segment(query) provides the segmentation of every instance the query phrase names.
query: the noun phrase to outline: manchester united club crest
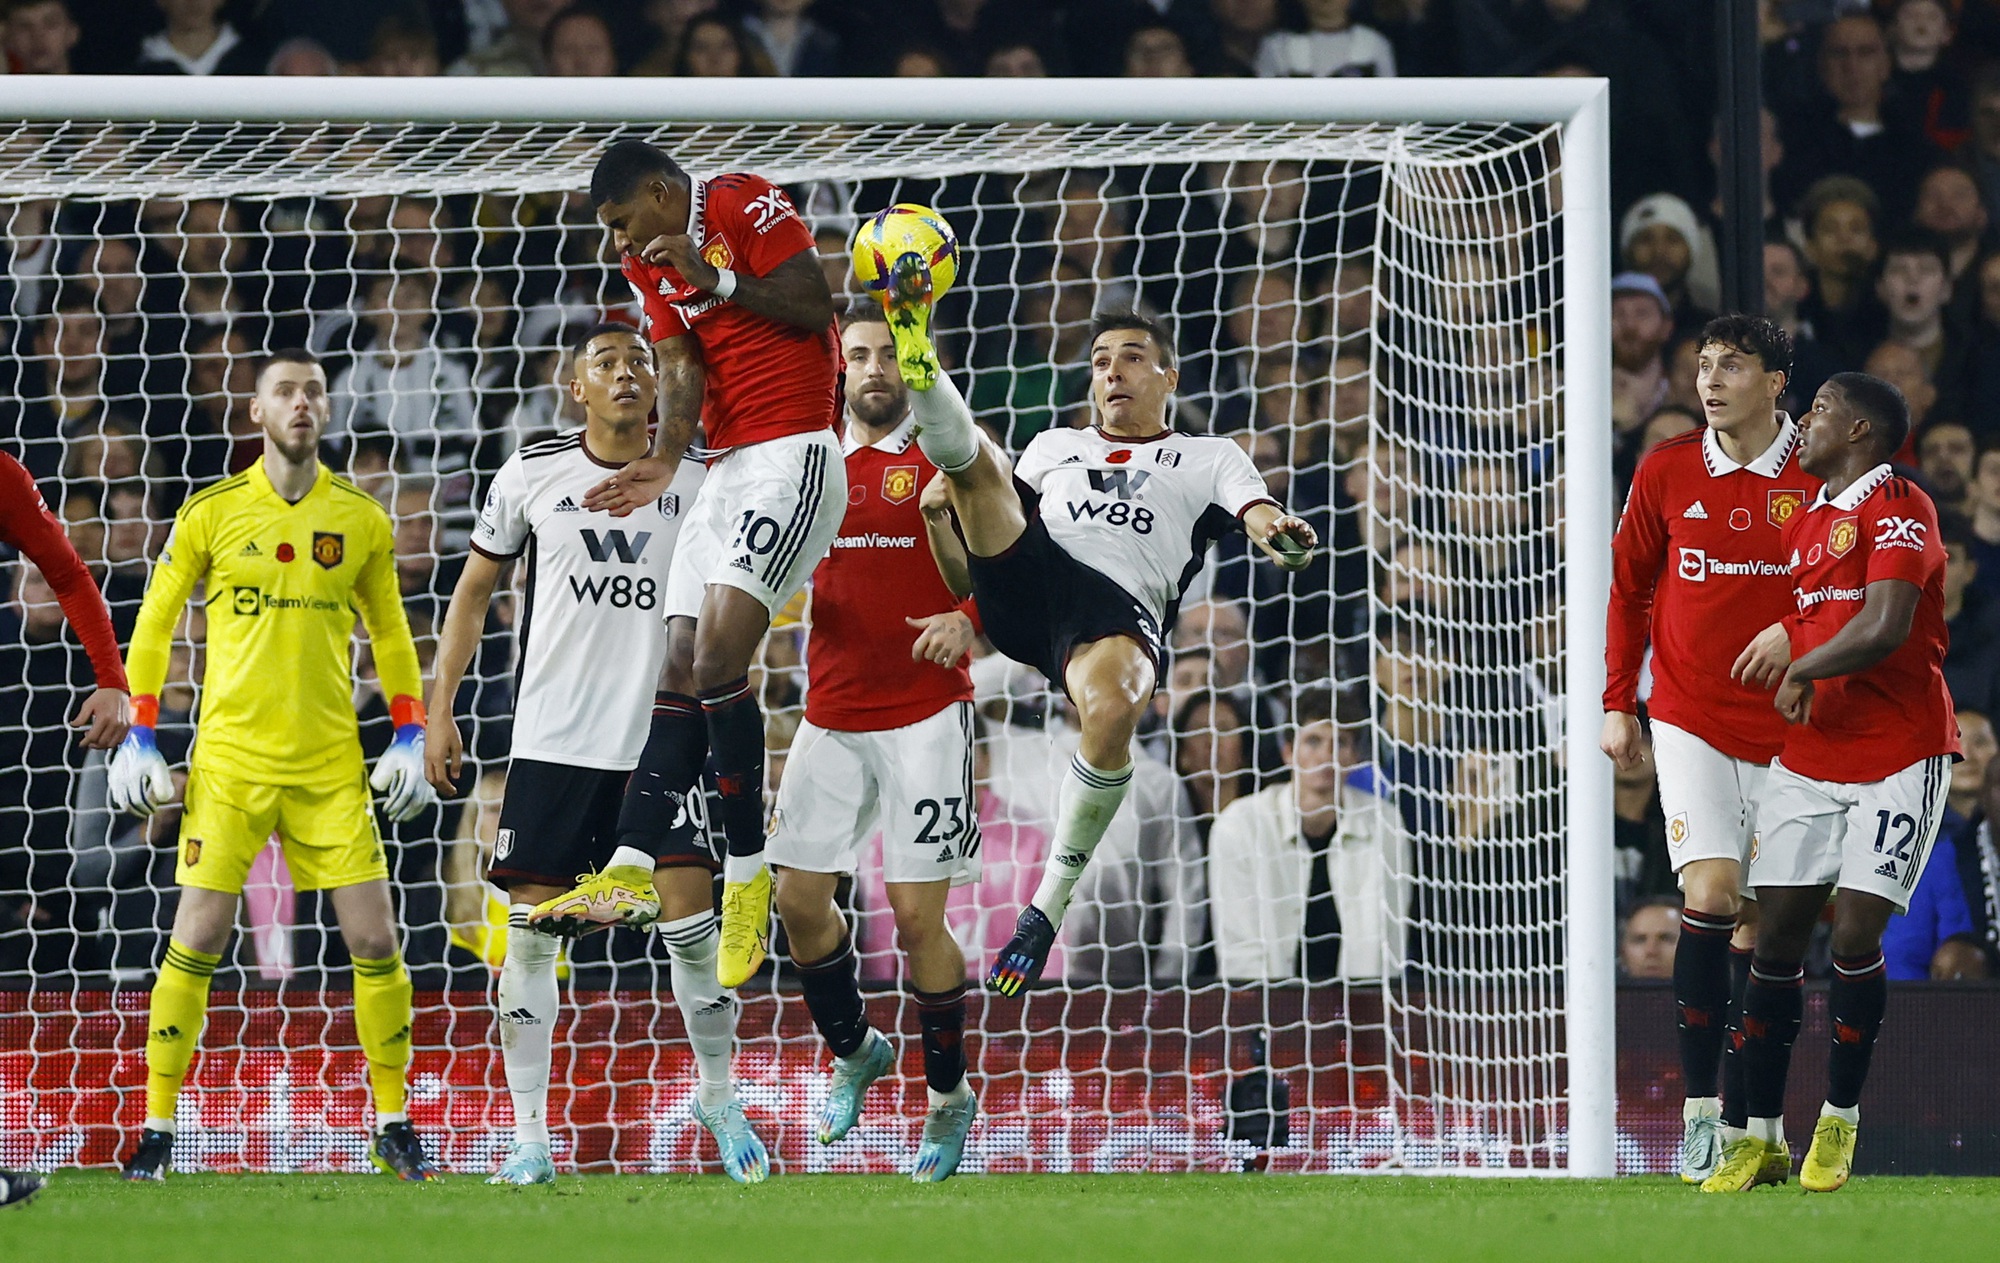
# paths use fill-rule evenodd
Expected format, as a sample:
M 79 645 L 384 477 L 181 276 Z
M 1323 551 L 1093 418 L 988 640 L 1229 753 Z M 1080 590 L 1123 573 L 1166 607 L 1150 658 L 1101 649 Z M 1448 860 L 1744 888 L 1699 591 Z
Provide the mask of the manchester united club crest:
M 885 471 L 882 489 L 883 499 L 892 504 L 899 504 L 908 500 L 916 493 L 919 470 L 917 466 L 898 466 L 889 468 Z
M 183 839 L 182 850 L 183 865 L 188 868 L 192 868 L 198 865 L 202 853 L 203 843 L 200 839 L 194 838 Z
M 1858 525 L 1856 516 L 1848 516 L 1836 520 L 1830 528 L 1827 545 L 1829 553 L 1836 557 L 1843 557 L 1852 550 L 1858 540 Z
M 1804 502 L 1805 496 L 1803 491 L 1786 489 L 1779 489 L 1768 492 L 1767 517 L 1772 526 L 1782 527 Z
M 1678 813 L 1669 821 L 1668 832 L 1671 846 L 1678 848 L 1686 843 L 1689 831 L 1686 813 Z
M 340 565 L 344 557 L 344 535 L 339 533 L 316 532 L 313 535 L 311 553 L 313 560 L 323 568 L 330 570 Z
M 726 241 L 718 236 L 703 246 L 700 252 L 701 257 L 712 266 L 719 269 L 732 267 L 733 255 Z

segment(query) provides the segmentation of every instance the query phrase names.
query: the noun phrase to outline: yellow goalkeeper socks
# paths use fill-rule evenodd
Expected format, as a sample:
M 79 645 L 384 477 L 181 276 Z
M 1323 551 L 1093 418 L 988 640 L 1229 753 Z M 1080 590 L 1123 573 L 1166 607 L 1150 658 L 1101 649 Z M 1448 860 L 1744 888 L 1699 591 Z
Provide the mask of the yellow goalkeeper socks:
M 394 1120 L 406 1115 L 407 1069 L 410 1053 L 412 1014 L 412 983 L 400 954 L 382 959 L 353 958 L 355 1028 L 368 1063 L 371 1092 L 378 1119 Z
M 222 956 L 196 951 L 170 938 L 150 1000 L 146 1043 L 148 1125 L 173 1122 L 178 1095 L 197 1046 L 206 1011 L 212 976 Z

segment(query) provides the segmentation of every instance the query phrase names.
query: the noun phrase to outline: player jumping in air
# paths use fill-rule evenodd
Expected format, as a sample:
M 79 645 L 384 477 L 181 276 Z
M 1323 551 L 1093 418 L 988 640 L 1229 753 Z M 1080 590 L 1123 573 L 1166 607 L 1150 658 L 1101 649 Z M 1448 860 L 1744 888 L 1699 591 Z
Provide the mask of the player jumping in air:
M 764 720 L 746 673 L 774 613 L 800 590 L 836 535 L 848 496 L 835 423 L 839 411 L 837 334 L 833 303 L 811 234 L 784 192 L 756 175 L 738 173 L 693 180 L 656 146 L 630 139 L 609 146 L 593 172 L 589 197 L 621 253 L 660 363 L 659 422 L 649 455 L 629 463 L 591 490 L 581 505 L 621 516 L 655 503 L 666 491 L 699 421 L 712 456 L 706 480 L 683 525 L 660 604 L 669 642 L 649 731 L 620 833 L 666 834 L 711 758 L 727 849 L 717 976 L 724 988 L 738 986 L 756 972 L 768 949 L 772 881 L 764 860 Z M 653 891 L 606 873 L 577 889 L 574 909 L 591 921 L 608 911 L 623 923 L 640 924 L 658 914 Z
M 926 524 L 918 496 L 936 470 L 916 447 L 913 421 L 884 312 L 867 300 L 848 312 L 842 335 L 846 404 L 844 445 L 850 496 L 840 535 L 813 577 L 805 719 L 791 748 L 769 847 L 777 873 L 777 901 L 810 1010 L 836 1061 L 816 1131 L 822 1145 L 840 1140 L 857 1122 L 866 1090 L 897 1060 L 889 1039 L 869 1025 L 858 986 L 853 945 L 834 895 L 842 874 L 853 874 L 858 852 L 881 826 L 886 890 L 917 1005 L 930 1106 L 912 1176 L 919 1182 L 941 1181 L 955 1172 L 978 1105 L 964 1075 L 965 960 L 944 919 L 949 889 L 979 877 L 977 806 L 972 779 L 972 687 L 963 660 L 976 632 L 971 602 L 959 603 L 925 549 Z M 919 627 L 910 661 L 888 649 Z M 947 530 L 935 546 L 963 560 Z
M 1246 453 L 1228 438 L 1185 435 L 1168 427 L 1166 411 L 1178 380 L 1170 332 L 1141 314 L 1101 315 L 1092 324 L 1091 391 L 1097 422 L 1088 430 L 1055 429 L 1036 435 L 1014 468 L 992 442 L 982 438 L 960 393 L 940 367 L 929 333 L 932 287 L 927 267 L 914 253 L 897 260 L 883 296 L 922 451 L 938 468 L 965 547 L 968 577 L 988 638 L 1006 656 L 1035 667 L 1068 694 L 1081 723 L 1081 743 L 1061 786 L 1053 846 L 1040 884 L 986 978 L 988 988 L 1012 996 L 1039 978 L 1085 866 L 1131 786 L 1131 739 L 1158 683 L 1164 636 L 1210 542 L 1239 528 L 1282 568 L 1303 568 L 1318 540 L 1308 523 L 1283 513 Z
M 379 1168 L 414 1181 L 438 1176 L 405 1114 L 412 1014 L 410 978 L 400 955 L 384 852 L 368 790 L 383 791 L 388 818 L 407 822 L 437 801 L 424 776 L 424 714 L 418 661 L 399 592 L 390 518 L 373 498 L 319 464 L 316 449 L 330 412 L 326 376 L 315 356 L 294 349 L 273 354 L 259 370 L 250 413 L 265 435 L 259 463 L 187 499 L 153 571 L 131 641 L 134 725 L 110 763 L 109 794 L 113 809 L 148 816 L 172 797 L 172 780 L 154 735 L 173 631 L 196 584 L 205 585 L 209 622 L 197 739 L 191 757 L 176 879 L 182 891 L 147 1017 L 147 1115 L 136 1149 L 123 1168 L 127 1179 L 163 1180 L 174 1143 L 176 1101 L 204 1020 L 211 976 L 222 959 L 250 865 L 275 831 L 298 890 L 327 890 L 354 968 L 355 1028 L 365 1053 L 377 1123 L 369 1154 Z M 370 778 L 364 766 L 352 693 L 351 641 L 358 609 L 397 731 Z
M 1790 1176 L 1782 1113 L 1791 1053 L 1803 1017 L 1802 964 L 1812 930 L 1834 891 L 1828 1092 L 1799 1174 L 1803 1188 L 1821 1193 L 1841 1188 L 1851 1175 L 1858 1125 L 1858 1103 L 1888 998 L 1881 938 L 1890 916 L 1906 909 L 1928 859 L 1945 810 L 1952 761 L 1960 754 L 1954 711 L 1941 671 L 1948 640 L 1943 611 L 1945 552 L 1932 499 L 1888 464 L 1909 433 L 1908 406 L 1895 386 L 1863 373 L 1839 373 L 1822 386 L 1804 423 L 1800 465 L 1826 485 L 1785 530 L 1797 610 L 1758 635 L 1736 661 L 1732 674 L 1750 684 L 1777 688 L 1774 707 L 1791 725 L 1759 806 L 1761 843 L 1750 870 L 1763 915 L 1740 1025 L 1749 1133 L 1731 1144 L 1703 1191 L 1734 1193 Z
M 588 330 L 576 348 L 570 391 L 586 410 L 584 430 L 525 447 L 503 465 L 488 493 L 441 634 L 431 700 L 426 771 L 439 790 L 453 793 L 464 750 L 451 708 L 497 584 L 514 557 L 527 554 L 517 705 L 506 788 L 489 880 L 507 890 L 513 910 L 496 999 L 505 1068 L 514 1105 L 516 1148 L 489 1183 L 522 1185 L 554 1182 L 546 1111 L 554 1026 L 558 1014 L 557 931 L 577 929 L 589 910 L 558 906 L 576 874 L 601 867 L 613 880 L 654 894 L 671 963 L 672 988 L 700 1071 L 694 1115 L 715 1137 L 728 1175 L 746 1184 L 767 1178 L 768 1158 L 732 1089 L 731 1063 L 738 1009 L 734 995 L 715 981 L 717 935 L 712 883 L 715 859 L 703 845 L 698 793 L 668 832 L 636 827 L 621 846 L 628 781 L 647 737 L 654 681 L 667 651 L 659 610 L 680 525 L 701 484 L 701 466 L 683 461 L 669 489 L 652 504 L 618 521 L 579 505 L 605 472 L 645 453 L 657 385 L 652 348 L 635 328 L 608 323 Z
M 78 632 L 87 653 L 97 687 L 79 708 L 71 726 L 84 729 L 78 740 L 86 749 L 109 750 L 123 740 L 130 726 L 130 704 L 124 668 L 107 607 L 90 574 L 46 504 L 28 471 L 11 456 L 0 452 L 0 542 L 14 547 L 38 568 L 56 594 L 64 615 Z M 35 1173 L 0 1169 L 0 1207 L 24 1203 L 40 1192 L 45 1178 Z M 10 849 L 20 841 L 11 837 L 3 845 Z
M 1754 635 L 1790 609 L 1792 597 L 1780 532 L 1817 486 L 1797 465 L 1798 427 L 1775 407 L 1792 367 L 1791 337 L 1772 320 L 1734 314 L 1711 321 L 1702 332 L 1697 378 L 1708 427 L 1662 442 L 1640 463 L 1613 544 L 1613 580 L 1609 603 L 1602 750 L 1625 768 L 1644 756 L 1635 699 L 1644 650 L 1651 643 L 1653 686 L 1649 707 L 1669 854 L 1685 896 L 1674 969 L 1681 1061 L 1686 1090 L 1681 1178 L 1697 1185 L 1714 1172 L 1725 1144 L 1745 1129 L 1739 1065 L 1724 1047 L 1745 984 L 1756 935 L 1756 902 L 1743 899 L 1756 828 L 1757 800 L 1771 760 L 1783 745 L 1784 726 L 1765 693 L 1732 680 L 1724 667 Z M 1718 1093 L 1718 1061 L 1727 1081 Z

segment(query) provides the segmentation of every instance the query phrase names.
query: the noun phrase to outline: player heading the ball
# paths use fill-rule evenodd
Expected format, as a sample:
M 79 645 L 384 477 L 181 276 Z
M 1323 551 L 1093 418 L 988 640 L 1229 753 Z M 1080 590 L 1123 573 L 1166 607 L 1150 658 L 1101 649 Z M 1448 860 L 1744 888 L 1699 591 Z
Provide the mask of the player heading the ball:
M 938 363 L 929 328 L 935 291 L 926 256 L 912 249 L 894 260 L 881 293 L 925 456 L 940 469 L 934 494 L 965 543 L 967 580 L 991 643 L 1008 657 L 1036 668 L 1067 694 L 1080 719 L 1082 741 L 1061 785 L 1053 846 L 1040 885 L 985 979 L 988 988 L 1012 996 L 1040 978 L 1078 880 L 1131 786 L 1131 740 L 1161 678 L 1165 640 L 1182 594 L 1211 542 L 1239 529 L 1287 571 L 1303 568 L 1318 540 L 1309 524 L 1283 512 L 1245 451 L 1228 438 L 1182 434 L 1169 426 L 1166 413 L 1179 379 L 1170 331 L 1137 313 L 1098 315 L 1092 324 L 1091 393 L 1097 423 L 1087 430 L 1055 429 L 1035 435 L 1016 466 L 980 433 L 962 396 Z
M 712 758 L 726 848 L 717 975 L 722 987 L 740 986 L 763 963 L 768 949 L 772 882 L 765 864 L 764 717 L 747 672 L 775 612 L 799 591 L 832 543 L 847 502 L 845 470 L 834 428 L 839 414 L 837 330 L 833 303 L 813 238 L 785 192 L 755 174 L 731 173 L 697 180 L 651 143 L 629 139 L 609 145 L 593 171 L 589 197 L 622 256 L 659 363 L 659 423 L 648 455 L 628 463 L 588 492 L 582 507 L 624 516 L 654 504 L 667 488 L 699 425 L 710 453 L 708 475 L 683 524 L 661 601 L 668 641 L 649 734 L 637 766 L 626 820 L 654 834 L 667 833 Z

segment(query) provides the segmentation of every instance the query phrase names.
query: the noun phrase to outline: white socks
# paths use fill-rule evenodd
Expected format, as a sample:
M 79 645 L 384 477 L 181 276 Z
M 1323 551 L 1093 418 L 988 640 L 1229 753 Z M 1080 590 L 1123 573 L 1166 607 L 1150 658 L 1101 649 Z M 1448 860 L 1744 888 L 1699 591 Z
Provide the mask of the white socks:
M 508 941 L 497 993 L 500 1032 L 506 1077 L 514 1108 L 516 1144 L 549 1143 L 547 1104 L 553 1030 L 559 1007 L 556 967 L 560 946 L 558 939 L 530 929 L 526 920 L 533 905 L 517 904 L 510 909 Z
M 910 408 L 918 426 L 917 443 L 924 455 L 941 470 L 951 473 L 966 469 L 978 455 L 980 436 L 969 407 L 947 373 L 940 371 L 934 389 L 909 391 Z
M 1837 1117 L 1852 1125 L 1858 1126 L 1859 1116 L 1858 1105 L 1853 1107 L 1836 1107 L 1824 1102 L 1820 1113 L 1820 1117 Z
M 672 921 L 659 922 L 656 928 L 669 949 L 671 987 L 681 1012 L 700 1076 L 699 1098 L 703 1106 L 711 1108 L 725 1104 L 733 1094 L 731 1067 L 739 1008 L 733 993 L 716 983 L 715 966 L 719 937 L 717 915 L 711 911 Z
M 1690 1098 L 1685 1099 L 1683 1111 L 1684 1122 L 1702 1117 L 1720 1117 L 1722 1111 L 1719 1097 Z
M 614 852 L 606 866 L 607 868 L 624 867 L 638 867 L 646 870 L 649 880 L 655 865 L 655 858 L 643 850 L 627 846 L 619 846 Z
M 1091 766 L 1078 753 L 1062 779 L 1053 846 L 1040 883 L 1031 901 L 1057 928 L 1061 926 L 1077 882 L 1129 790 L 1134 766 L 1128 761 L 1122 768 L 1108 772 Z
M 1766 1143 L 1775 1145 L 1784 1143 L 1783 1117 L 1779 1116 L 1772 1118 L 1749 1117 L 1748 1122 L 1748 1134 Z

